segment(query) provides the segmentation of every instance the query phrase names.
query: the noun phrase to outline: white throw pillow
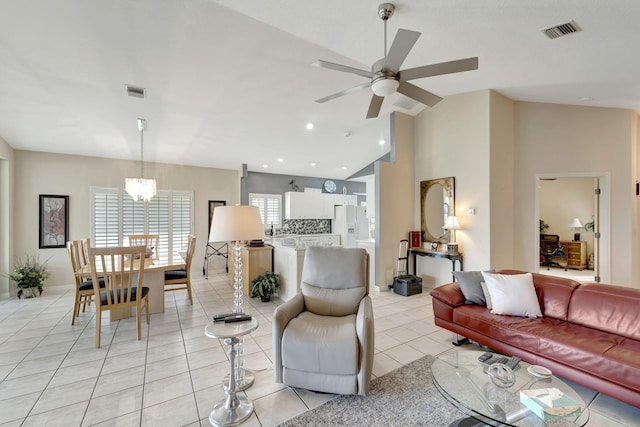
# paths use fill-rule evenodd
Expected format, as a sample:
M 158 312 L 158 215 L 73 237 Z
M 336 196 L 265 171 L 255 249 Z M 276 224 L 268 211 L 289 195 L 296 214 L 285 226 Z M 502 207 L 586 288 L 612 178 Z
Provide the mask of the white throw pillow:
M 531 273 L 512 275 L 505 275 L 482 272 L 486 286 L 489 292 L 492 306 L 491 313 L 495 314 L 521 316 L 526 317 L 540 317 L 542 316 Z

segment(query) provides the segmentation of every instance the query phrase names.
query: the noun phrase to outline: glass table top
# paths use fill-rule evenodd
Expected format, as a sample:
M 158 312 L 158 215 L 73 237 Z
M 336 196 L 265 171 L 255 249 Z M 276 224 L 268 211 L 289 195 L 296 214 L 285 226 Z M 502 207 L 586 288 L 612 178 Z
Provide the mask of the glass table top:
M 479 362 L 478 358 L 484 352 L 465 350 L 452 350 L 438 355 L 431 368 L 434 384 L 444 397 L 465 413 L 481 421 L 491 425 L 532 426 L 584 426 L 589 418 L 589 411 L 584 401 L 572 387 L 554 375 L 549 378 L 536 377 L 527 371 L 530 365 L 521 360 L 514 372 L 516 379 L 515 384 L 508 388 L 501 388 L 493 384 L 490 377 L 485 373 L 486 367 Z M 579 414 L 546 421 L 534 414 L 520 403 L 520 390 L 529 390 L 555 387 L 579 404 L 582 410 Z

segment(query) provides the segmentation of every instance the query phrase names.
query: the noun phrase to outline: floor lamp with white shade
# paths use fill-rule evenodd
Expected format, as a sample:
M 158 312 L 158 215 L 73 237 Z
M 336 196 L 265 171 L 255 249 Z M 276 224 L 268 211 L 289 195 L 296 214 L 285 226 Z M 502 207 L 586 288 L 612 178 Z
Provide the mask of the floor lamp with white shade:
M 233 206 L 219 206 L 214 209 L 208 242 L 234 242 L 234 313 L 244 313 L 243 304 L 242 279 L 241 241 L 264 240 L 264 230 L 259 209 L 254 206 L 237 205 Z M 242 337 L 238 346 L 238 355 L 236 359 L 236 380 L 239 390 L 243 390 L 251 386 L 254 380 L 253 374 L 243 368 L 243 360 Z

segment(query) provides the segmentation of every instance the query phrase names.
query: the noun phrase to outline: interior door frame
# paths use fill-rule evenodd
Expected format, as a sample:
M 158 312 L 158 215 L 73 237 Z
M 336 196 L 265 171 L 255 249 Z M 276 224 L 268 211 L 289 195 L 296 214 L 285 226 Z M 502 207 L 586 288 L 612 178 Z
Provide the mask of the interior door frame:
M 586 178 L 596 180 L 600 191 L 599 197 L 595 197 L 595 184 L 594 187 L 594 201 L 599 200 L 598 218 L 594 218 L 598 223 L 599 239 L 594 239 L 594 256 L 599 257 L 594 262 L 594 266 L 598 266 L 597 271 L 594 267 L 594 276 L 598 275 L 601 283 L 610 283 L 611 273 L 611 208 L 610 173 L 547 173 L 547 174 L 535 174 L 534 191 L 534 221 L 532 225 L 532 239 L 535 247 L 533 263 L 535 272 L 540 273 L 539 256 L 540 252 L 539 233 L 539 221 L 540 217 L 539 206 L 539 184 L 541 180 L 569 178 Z M 594 208 L 594 216 L 596 211 Z

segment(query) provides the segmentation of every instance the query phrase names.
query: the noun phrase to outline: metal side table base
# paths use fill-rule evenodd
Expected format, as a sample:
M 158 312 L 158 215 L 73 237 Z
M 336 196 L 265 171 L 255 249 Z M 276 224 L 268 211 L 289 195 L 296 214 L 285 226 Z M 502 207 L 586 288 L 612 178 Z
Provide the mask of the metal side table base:
M 243 391 L 247 389 L 252 386 L 255 380 L 255 375 L 254 371 L 249 369 L 244 369 L 244 376 L 238 381 L 236 385 L 237 391 Z M 222 383 L 225 390 L 229 388 L 229 375 L 226 375 L 223 379 Z
M 230 363 L 230 372 L 229 376 L 230 380 L 229 386 L 226 390 L 227 395 L 226 399 L 215 404 L 209 418 L 210 423 L 215 426 L 234 426 L 241 423 L 250 417 L 253 412 L 254 406 L 252 402 L 246 397 L 237 395 L 237 390 L 235 379 L 235 362 L 237 350 L 236 347 L 240 338 L 234 337 L 224 339 L 224 343 L 231 346 L 228 352 Z

